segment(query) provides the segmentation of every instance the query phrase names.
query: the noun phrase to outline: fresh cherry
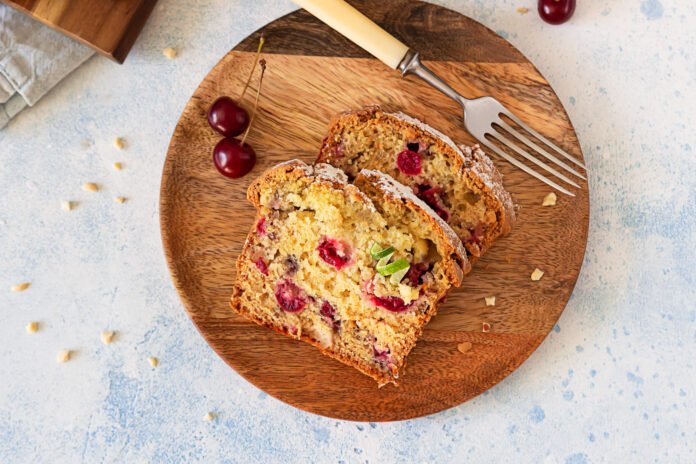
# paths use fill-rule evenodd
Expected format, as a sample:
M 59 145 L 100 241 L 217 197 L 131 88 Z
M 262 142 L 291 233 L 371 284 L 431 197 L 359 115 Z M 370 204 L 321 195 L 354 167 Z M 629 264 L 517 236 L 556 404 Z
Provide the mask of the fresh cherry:
M 237 104 L 237 102 L 226 96 L 222 96 L 215 101 L 208 111 L 208 121 L 211 127 L 221 134 L 226 137 L 234 137 L 244 132 L 248 126 L 250 120 L 249 115 L 246 110 Z
M 400 171 L 407 175 L 413 176 L 421 173 L 421 159 L 418 153 L 409 149 L 407 149 L 400 152 L 397 156 L 396 164 Z
M 243 176 L 252 170 L 256 161 L 256 156 L 254 150 L 249 144 L 243 143 L 233 138 L 223 138 L 215 147 L 213 155 L 214 164 L 220 173 L 227 177 L 234 178 L 238 178 Z
M 559 25 L 569 20 L 574 12 L 576 4 L 576 0 L 539 0 L 538 5 L 538 12 L 541 18 L 546 22 L 553 25 Z

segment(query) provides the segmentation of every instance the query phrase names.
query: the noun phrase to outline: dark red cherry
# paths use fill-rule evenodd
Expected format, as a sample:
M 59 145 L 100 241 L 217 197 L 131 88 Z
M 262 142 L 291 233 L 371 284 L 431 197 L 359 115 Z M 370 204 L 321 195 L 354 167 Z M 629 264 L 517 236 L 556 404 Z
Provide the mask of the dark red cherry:
M 237 139 L 229 138 L 223 138 L 215 147 L 213 155 L 215 166 L 222 175 L 232 178 L 238 178 L 243 176 L 253 169 L 256 161 L 256 156 L 252 147 L 248 144 L 242 145 Z
M 538 5 L 538 12 L 541 18 L 546 22 L 553 25 L 559 25 L 569 20 L 572 16 L 574 12 L 576 4 L 576 0 L 539 0 Z
M 219 98 L 213 103 L 208 112 L 208 122 L 212 128 L 221 134 L 227 137 L 233 137 L 238 135 L 245 131 L 249 124 L 250 119 L 246 110 L 238 105 L 231 97 L 224 96 Z
M 421 173 L 421 159 L 418 153 L 409 149 L 407 149 L 400 152 L 397 156 L 396 164 L 400 171 L 407 175 L 417 175 Z

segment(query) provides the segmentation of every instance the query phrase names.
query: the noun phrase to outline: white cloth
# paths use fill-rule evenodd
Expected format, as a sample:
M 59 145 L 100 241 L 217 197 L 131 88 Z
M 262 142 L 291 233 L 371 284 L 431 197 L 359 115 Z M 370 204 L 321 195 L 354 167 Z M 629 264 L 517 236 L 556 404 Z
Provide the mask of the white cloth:
M 94 52 L 90 48 L 47 27 L 8 6 L 0 5 L 0 130 L 18 113 L 28 106 L 32 106 L 62 79 L 92 56 Z

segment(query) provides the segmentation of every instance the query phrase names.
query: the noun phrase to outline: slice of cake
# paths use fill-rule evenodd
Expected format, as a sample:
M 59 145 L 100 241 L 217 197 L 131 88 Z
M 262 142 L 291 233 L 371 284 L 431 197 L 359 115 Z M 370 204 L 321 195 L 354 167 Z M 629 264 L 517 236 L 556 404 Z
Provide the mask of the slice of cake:
M 515 219 L 515 215 L 510 195 L 503 187 L 502 177 L 491 161 L 477 146 L 460 149 L 446 136 L 426 125 L 406 115 L 385 113 L 375 106 L 341 115 L 332 124 L 318 156 L 317 162 L 328 163 L 345 171 L 351 179 L 363 169 L 372 169 L 382 171 L 410 188 L 454 229 L 464 243 L 468 253 L 476 259 L 488 249 L 496 238 L 509 232 Z
M 396 380 L 408 354 L 414 346 L 424 327 L 436 311 L 436 304 L 452 286 L 458 286 L 470 268 L 463 246 L 452 230 L 409 190 L 382 173 L 366 172 L 356 175 L 355 186 L 349 183 L 344 173 L 328 165 L 310 166 L 295 160 L 271 168 L 250 186 L 247 196 L 259 212 L 237 263 L 237 278 L 231 303 L 233 310 L 257 323 L 319 347 L 323 353 L 353 367 L 374 378 L 380 386 Z

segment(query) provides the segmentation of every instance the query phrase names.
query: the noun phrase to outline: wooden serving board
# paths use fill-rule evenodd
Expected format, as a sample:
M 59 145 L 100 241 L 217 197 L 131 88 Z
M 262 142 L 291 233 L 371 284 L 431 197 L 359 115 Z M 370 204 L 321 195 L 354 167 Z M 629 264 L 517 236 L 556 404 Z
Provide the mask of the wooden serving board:
M 560 195 L 556 207 L 540 206 L 550 188 L 499 159 L 495 160 L 519 209 L 519 219 L 513 232 L 493 246 L 456 291 L 451 293 L 411 354 L 400 387 L 377 388 L 373 380 L 321 354 L 316 348 L 257 326 L 231 313 L 228 304 L 235 276 L 235 263 L 254 218 L 254 210 L 244 197 L 248 184 L 266 168 L 295 157 L 312 163 L 331 118 L 344 110 L 378 102 L 387 110 L 400 110 L 423 120 L 462 143 L 475 143 L 462 126 L 460 109 L 448 99 L 415 78 L 404 79 L 301 10 L 276 20 L 247 38 L 218 63 L 200 85 L 186 107 L 175 130 L 164 167 L 161 191 L 161 224 L 164 248 L 175 284 L 195 325 L 218 354 L 241 375 L 269 394 L 306 411 L 342 419 L 378 421 L 407 419 L 440 411 L 471 399 L 505 378 L 537 348 L 561 315 L 581 269 L 587 236 L 589 209 L 587 183 L 573 198 Z M 440 7 L 414 0 L 354 1 L 353 5 L 421 53 L 429 66 L 467 97 L 491 95 L 578 158 L 583 158 L 572 126 L 555 93 L 533 65 L 506 41 L 472 19 Z M 259 113 L 248 141 L 255 149 L 259 160 L 251 174 L 236 181 L 220 176 L 212 163 L 212 151 L 219 137 L 206 123 L 207 108 L 220 95 L 238 96 L 250 69 L 261 32 L 266 36 L 265 57 L 268 63 Z M 546 274 L 536 283 L 529 277 L 537 266 Z M 496 296 L 496 306 L 485 306 L 485 296 Z M 491 324 L 490 332 L 482 333 L 482 322 Z M 458 350 L 459 343 L 470 348 L 465 353 Z M 242 104 L 251 106 L 251 96 Z
M 16 8 L 47 25 L 84 43 L 104 55 L 120 63 L 124 61 L 156 3 L 156 0 L 0 0 L 0 2 Z

